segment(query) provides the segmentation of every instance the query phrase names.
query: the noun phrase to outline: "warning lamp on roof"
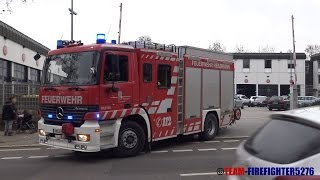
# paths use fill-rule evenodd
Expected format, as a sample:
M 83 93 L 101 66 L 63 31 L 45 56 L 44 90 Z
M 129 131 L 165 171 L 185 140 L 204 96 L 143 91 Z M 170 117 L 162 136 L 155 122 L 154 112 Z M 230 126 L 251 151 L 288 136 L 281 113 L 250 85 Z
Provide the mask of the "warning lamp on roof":
M 98 44 L 102 44 L 106 43 L 106 38 L 105 34 L 97 34 L 96 44 L 97 43 Z
M 116 44 L 116 40 L 112 40 L 111 42 L 112 44 Z

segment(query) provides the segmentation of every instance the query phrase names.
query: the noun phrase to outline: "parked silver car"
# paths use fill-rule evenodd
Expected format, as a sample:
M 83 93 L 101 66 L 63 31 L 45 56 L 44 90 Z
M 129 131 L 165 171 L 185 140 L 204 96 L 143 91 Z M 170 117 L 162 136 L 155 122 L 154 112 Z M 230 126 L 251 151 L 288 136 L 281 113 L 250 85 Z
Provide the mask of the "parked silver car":
M 240 101 L 241 99 L 244 105 L 249 105 L 250 100 L 247 96 L 240 94 L 235 95 L 239 98 L 240 98 Z
M 313 96 L 298 96 L 298 103 L 299 107 L 304 107 L 311 106 L 316 102 L 317 98 Z
M 319 141 L 320 137 L 320 106 L 315 106 L 311 107 L 303 108 L 273 114 L 270 116 L 271 120 L 255 133 L 245 142 L 241 143 L 237 151 L 237 160 L 233 167 L 244 167 L 247 171 L 249 167 L 268 167 L 279 168 L 284 167 L 293 168 L 295 173 L 301 173 L 303 168 L 309 168 L 309 173 L 314 173 L 314 175 L 320 175 L 320 145 Z M 274 179 L 276 175 L 260 176 L 249 176 L 246 173 L 245 176 L 229 176 L 228 180 L 253 179 L 257 180 Z M 307 175 L 306 170 L 303 174 Z
M 234 99 L 235 108 L 236 107 L 243 109 L 244 109 L 244 103 L 243 102 L 239 97 L 235 96 Z

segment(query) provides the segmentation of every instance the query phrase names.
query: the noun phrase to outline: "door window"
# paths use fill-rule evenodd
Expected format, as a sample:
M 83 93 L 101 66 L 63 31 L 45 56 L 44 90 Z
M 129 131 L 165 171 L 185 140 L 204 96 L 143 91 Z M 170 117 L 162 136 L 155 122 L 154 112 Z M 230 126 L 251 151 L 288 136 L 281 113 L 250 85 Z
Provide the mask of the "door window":
M 123 82 L 127 82 L 129 77 L 128 60 L 128 56 L 122 55 L 112 55 L 108 54 L 106 57 L 106 61 L 104 69 L 104 79 L 106 83 L 110 82 L 111 81 Z
M 162 64 L 158 65 L 158 88 L 170 88 L 171 84 L 171 66 L 169 65 L 165 65 Z
M 151 82 L 152 80 L 152 64 L 148 63 L 144 63 L 143 66 L 143 78 L 144 82 Z

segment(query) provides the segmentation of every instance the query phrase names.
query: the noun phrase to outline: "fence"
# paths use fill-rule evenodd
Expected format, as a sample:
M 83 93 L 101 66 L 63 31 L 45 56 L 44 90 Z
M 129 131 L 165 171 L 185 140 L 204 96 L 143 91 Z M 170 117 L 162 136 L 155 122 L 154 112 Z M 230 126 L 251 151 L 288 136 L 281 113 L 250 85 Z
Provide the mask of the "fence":
M 1 111 L 3 106 L 10 96 L 15 95 L 17 96 L 17 102 L 16 106 L 19 112 L 20 111 L 26 110 L 30 111 L 30 113 L 34 114 L 37 112 L 38 108 L 38 93 L 40 85 L 38 84 L 26 84 L 28 83 L 22 84 L 21 83 L 17 84 L 5 83 L 0 85 L 0 105 Z M 2 110 L 0 113 L 1 114 L 2 114 Z

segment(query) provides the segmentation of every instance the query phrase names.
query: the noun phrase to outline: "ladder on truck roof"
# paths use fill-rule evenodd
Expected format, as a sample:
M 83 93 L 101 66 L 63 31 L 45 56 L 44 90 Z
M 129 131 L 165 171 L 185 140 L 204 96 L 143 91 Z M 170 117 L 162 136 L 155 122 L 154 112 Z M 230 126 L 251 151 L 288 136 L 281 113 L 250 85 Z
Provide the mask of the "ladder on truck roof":
M 172 52 L 176 52 L 177 48 L 174 44 L 167 45 L 158 43 L 151 42 L 145 41 L 130 41 L 125 43 L 123 43 L 131 46 L 135 47 L 133 48 L 149 49 L 158 50 Z

